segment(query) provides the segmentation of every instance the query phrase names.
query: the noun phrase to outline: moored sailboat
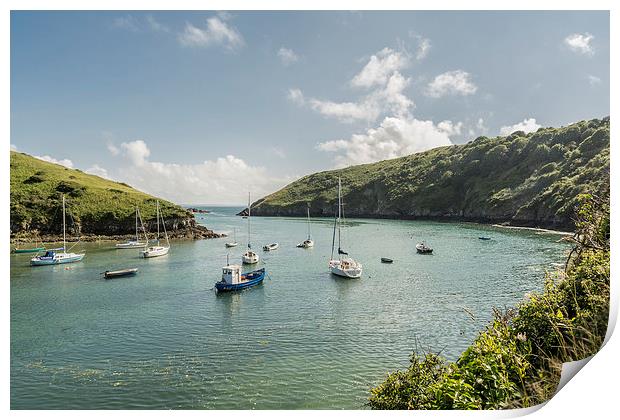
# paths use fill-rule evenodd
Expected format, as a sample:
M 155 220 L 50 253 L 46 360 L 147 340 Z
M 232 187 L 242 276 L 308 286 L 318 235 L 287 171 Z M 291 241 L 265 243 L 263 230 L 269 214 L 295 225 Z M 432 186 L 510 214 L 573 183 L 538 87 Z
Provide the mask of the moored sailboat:
M 31 259 L 29 263 L 33 266 L 50 265 L 69 263 L 81 261 L 84 257 L 86 253 L 74 253 L 66 251 L 66 208 L 65 197 L 63 194 L 62 199 L 63 232 L 63 247 L 59 248 L 46 250 L 46 254 L 36 256 Z
M 145 249 L 141 253 L 142 257 L 147 258 L 162 256 L 168 254 L 170 248 L 170 244 L 165 225 L 165 220 L 164 222 L 163 216 L 160 216 L 160 210 L 159 201 L 157 201 L 156 204 L 157 231 L 157 236 L 156 245 L 150 246 L 145 246 Z M 166 241 L 166 246 L 161 246 L 159 239 L 160 232 L 159 227 L 159 221 L 161 217 L 165 237 Z M 148 239 L 147 242 L 148 245 Z
M 251 248 L 251 243 L 250 239 L 251 233 L 251 227 L 250 223 L 251 217 L 251 206 L 250 193 L 248 193 L 248 218 L 247 216 L 248 224 L 248 239 L 247 246 L 248 250 L 242 255 L 242 262 L 245 264 L 255 264 L 259 262 L 259 256 Z
M 148 243 L 139 241 L 139 234 L 138 221 L 139 219 L 143 230 L 144 229 L 143 225 L 138 206 L 136 206 L 135 219 L 135 230 L 136 240 L 130 240 L 124 243 L 119 243 L 115 244 L 115 249 L 124 249 L 143 248 Z
M 296 246 L 299 248 L 311 248 L 314 246 L 314 242 L 311 237 L 310 228 L 310 219 L 309 206 L 308 204 L 307 211 L 307 239 L 305 240 L 301 243 Z
M 349 278 L 359 278 L 362 274 L 362 265 L 349 256 L 341 247 L 342 239 L 341 229 L 343 214 L 342 209 L 341 186 L 341 179 L 338 177 L 338 207 L 337 218 L 335 219 L 332 244 L 332 252 L 329 264 L 330 272 L 338 276 Z M 338 237 L 338 259 L 334 259 L 334 255 L 336 232 Z
M 234 247 L 238 246 L 238 243 L 236 239 L 236 228 L 234 228 L 233 231 L 233 242 L 229 242 L 225 243 L 225 245 L 227 248 Z

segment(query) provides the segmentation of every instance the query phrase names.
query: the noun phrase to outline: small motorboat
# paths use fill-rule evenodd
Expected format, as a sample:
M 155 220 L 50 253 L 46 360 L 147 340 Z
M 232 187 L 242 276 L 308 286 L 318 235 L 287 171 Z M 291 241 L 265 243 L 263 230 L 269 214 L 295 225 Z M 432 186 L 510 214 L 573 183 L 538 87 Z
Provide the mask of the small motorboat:
M 490 240 L 493 238 L 489 237 L 480 236 L 478 239 L 483 240 Z
M 416 246 L 417 253 L 424 254 L 431 254 L 433 251 L 434 250 L 425 243 L 426 242 L 420 242 L 422 243 L 418 243 Z
M 25 248 L 21 249 L 15 248 L 12 250 L 13 253 L 18 254 L 31 253 L 35 253 L 43 251 L 47 251 L 45 247 L 36 247 L 34 248 Z
M 255 286 L 263 282 L 265 275 L 265 268 L 241 274 L 241 266 L 228 264 L 228 265 L 222 268 L 222 279 L 215 284 L 216 292 L 225 292 L 241 290 Z
M 383 263 L 393 263 L 393 260 L 389 258 L 383 257 L 381 259 L 382 264 Z
M 297 244 L 296 247 L 301 248 L 306 248 L 306 249 L 314 247 L 314 241 L 311 239 L 306 239 L 301 243 Z
M 265 245 L 263 247 L 263 251 L 272 251 L 278 249 L 279 245 L 278 243 L 271 243 L 273 244 Z
M 103 274 L 106 279 L 127 276 L 131 276 L 136 274 L 138 270 L 138 268 L 126 268 L 128 269 L 124 269 L 109 271 L 105 271 Z

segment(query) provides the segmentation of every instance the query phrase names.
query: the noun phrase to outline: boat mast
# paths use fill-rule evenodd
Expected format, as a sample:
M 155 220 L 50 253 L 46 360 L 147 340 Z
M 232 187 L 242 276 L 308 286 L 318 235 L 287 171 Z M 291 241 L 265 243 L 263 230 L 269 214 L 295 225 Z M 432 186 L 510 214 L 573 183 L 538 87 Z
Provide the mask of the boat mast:
M 308 203 L 307 212 L 307 222 L 308 240 L 312 239 L 311 238 L 310 231 L 310 218 L 309 209 L 309 205 Z
M 251 231 L 250 230 L 250 223 L 251 207 L 250 192 L 248 192 L 248 249 L 251 249 L 250 236 Z
M 138 206 L 136 206 L 135 221 L 135 226 L 136 238 L 136 242 L 139 242 L 138 231 Z
M 342 204 L 341 195 L 341 180 L 342 179 L 338 178 L 338 255 L 340 260 L 341 258 L 341 252 L 340 254 L 341 246 L 341 208 Z
M 65 218 L 65 212 L 66 214 L 65 207 L 65 197 L 63 193 L 62 197 L 63 211 L 63 252 L 66 252 L 66 237 Z
M 163 218 L 163 214 L 161 214 L 161 218 L 163 228 L 166 240 L 167 246 L 170 247 L 170 244 L 165 224 L 165 219 Z M 161 211 L 159 212 L 161 213 Z
M 159 202 L 157 199 L 156 204 L 156 213 L 157 231 L 157 243 L 159 246 L 159 238 L 160 234 L 159 225 Z

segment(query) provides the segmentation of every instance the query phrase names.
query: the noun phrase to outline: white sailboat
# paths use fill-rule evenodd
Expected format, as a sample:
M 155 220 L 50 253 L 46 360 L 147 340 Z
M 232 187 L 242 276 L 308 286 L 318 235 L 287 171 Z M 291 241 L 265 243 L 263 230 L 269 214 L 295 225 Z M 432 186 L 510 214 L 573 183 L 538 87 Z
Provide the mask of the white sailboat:
M 234 228 L 233 231 L 233 242 L 227 242 L 225 245 L 227 248 L 234 247 L 238 246 L 238 243 L 236 239 L 236 228 Z
M 125 249 L 142 248 L 146 246 L 148 242 L 139 242 L 139 234 L 138 221 L 139 219 L 142 226 L 142 221 L 139 210 L 138 206 L 136 206 L 135 221 L 135 231 L 136 239 L 127 241 L 128 242 L 114 244 L 116 249 Z
M 311 248 L 314 246 L 314 242 L 311 237 L 310 228 L 310 221 L 309 206 L 308 204 L 307 213 L 307 239 L 305 240 L 301 243 L 296 246 L 299 248 Z
M 248 223 L 248 241 L 247 245 L 248 249 L 242 256 L 242 262 L 245 264 L 255 264 L 259 262 L 259 256 L 251 248 L 250 236 L 251 234 L 251 227 L 250 223 L 251 217 L 251 208 L 250 193 L 248 193 L 248 215 L 247 219 Z
M 145 246 L 145 250 L 141 251 L 141 255 L 145 258 L 149 258 L 161 256 L 168 254 L 170 248 L 170 244 L 165 225 L 165 222 L 160 214 L 159 200 L 156 205 L 157 229 L 157 245 L 152 246 Z M 159 235 L 160 235 L 159 224 L 160 216 L 161 218 L 166 241 L 166 246 L 160 246 Z M 148 245 L 148 239 L 146 244 Z
M 342 277 L 351 278 L 359 278 L 362 274 L 362 265 L 349 256 L 341 247 L 341 229 L 343 214 L 342 209 L 341 186 L 341 179 L 338 177 L 338 211 L 334 226 L 331 258 L 329 262 L 330 271 L 334 274 Z M 338 259 L 334 259 L 334 254 L 336 231 L 338 234 Z
M 63 247 L 61 248 L 47 250 L 44 255 L 36 256 L 31 259 L 29 263 L 33 266 L 51 265 L 76 262 L 81 261 L 84 257 L 86 253 L 78 253 L 66 252 L 66 210 L 65 195 L 62 196 L 63 216 Z

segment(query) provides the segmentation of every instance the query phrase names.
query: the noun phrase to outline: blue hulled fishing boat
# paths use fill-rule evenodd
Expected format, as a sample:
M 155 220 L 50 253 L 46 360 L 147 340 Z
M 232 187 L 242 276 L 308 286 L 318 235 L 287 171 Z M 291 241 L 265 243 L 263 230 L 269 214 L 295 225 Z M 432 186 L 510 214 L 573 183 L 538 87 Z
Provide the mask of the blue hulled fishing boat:
M 265 275 L 265 269 L 263 268 L 253 271 L 241 274 L 241 266 L 237 265 L 228 265 L 223 268 L 222 280 L 216 283 L 215 285 L 217 292 L 237 291 L 240 290 L 255 286 L 263 282 Z

